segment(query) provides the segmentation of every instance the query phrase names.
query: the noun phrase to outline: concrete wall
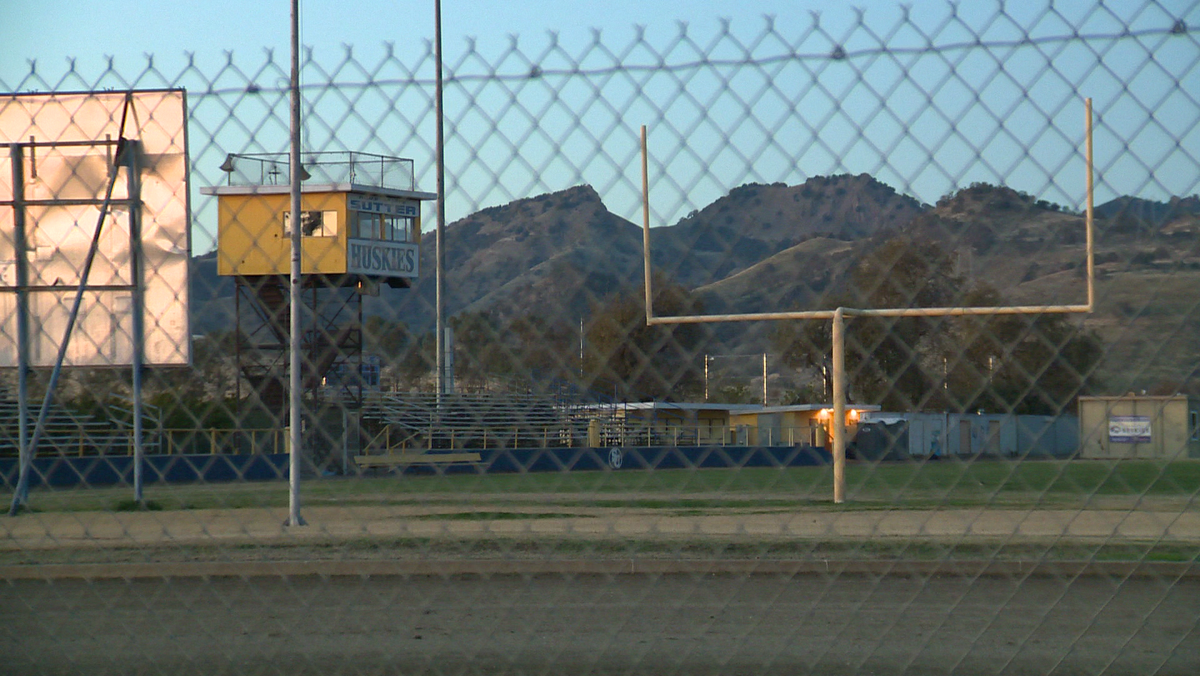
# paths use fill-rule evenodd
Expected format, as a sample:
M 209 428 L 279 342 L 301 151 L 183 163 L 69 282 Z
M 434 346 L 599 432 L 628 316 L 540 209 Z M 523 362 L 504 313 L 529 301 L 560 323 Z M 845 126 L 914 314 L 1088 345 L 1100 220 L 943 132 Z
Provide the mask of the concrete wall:
M 906 434 L 896 438 L 907 438 L 907 454 L 912 457 L 961 457 L 982 456 L 1005 457 L 1071 457 L 1078 448 L 1078 422 L 1075 416 L 1050 416 L 942 413 L 881 413 L 868 415 L 867 420 L 903 421 Z

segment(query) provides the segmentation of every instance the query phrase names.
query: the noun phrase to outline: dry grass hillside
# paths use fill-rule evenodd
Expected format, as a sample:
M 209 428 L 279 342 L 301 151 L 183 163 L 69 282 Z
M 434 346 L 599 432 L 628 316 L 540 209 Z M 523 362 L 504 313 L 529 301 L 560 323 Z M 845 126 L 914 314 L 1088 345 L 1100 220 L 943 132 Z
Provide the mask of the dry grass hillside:
M 700 295 L 710 311 L 751 312 L 826 305 L 845 290 L 850 269 L 870 251 L 898 234 L 946 251 L 965 290 L 982 283 L 998 290 L 1006 301 L 1014 304 L 1083 303 L 1086 299 L 1083 216 L 1005 187 L 976 184 L 949 195 L 930 208 L 865 175 L 812 178 L 797 186 L 751 184 L 737 189 L 672 226 L 655 228 L 651 236 L 656 271 Z M 480 211 L 447 227 L 447 311 L 451 315 L 464 311 L 576 321 L 612 295 L 641 287 L 641 228 L 610 213 L 591 186 L 580 186 Z M 1097 207 L 1096 259 L 1097 265 L 1096 313 L 1077 321 L 1100 336 L 1106 346 L 1098 378 L 1105 391 L 1190 389 L 1200 357 L 1200 197 L 1178 198 L 1165 203 L 1125 197 Z M 433 324 L 434 282 L 433 237 L 422 242 L 422 279 L 410 290 L 389 290 L 368 304 L 368 313 L 390 315 L 421 333 Z M 199 331 L 228 327 L 231 286 L 214 277 L 210 257 L 198 257 L 194 285 L 194 320 Z M 722 349 L 757 352 L 768 348 L 769 329 L 752 323 L 721 328 Z

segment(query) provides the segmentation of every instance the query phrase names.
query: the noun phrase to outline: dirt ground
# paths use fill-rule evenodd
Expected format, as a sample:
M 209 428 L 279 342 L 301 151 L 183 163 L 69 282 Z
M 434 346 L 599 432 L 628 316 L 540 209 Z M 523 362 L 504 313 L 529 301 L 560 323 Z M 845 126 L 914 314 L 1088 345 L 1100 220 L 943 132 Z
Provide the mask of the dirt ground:
M 284 527 L 286 510 L 275 508 L 146 512 L 33 512 L 0 521 L 0 674 L 137 674 L 168 673 L 285 674 L 962 674 L 1149 674 L 1191 676 L 1200 672 L 1200 577 L 1188 561 L 1131 572 L 1069 568 L 994 568 L 988 575 L 967 567 L 756 568 L 756 561 L 731 559 L 704 572 L 703 566 L 607 568 L 538 567 L 561 555 L 603 562 L 605 550 L 629 557 L 643 555 L 626 543 L 665 543 L 671 564 L 699 551 L 677 543 L 710 543 L 710 556 L 731 556 L 728 543 L 842 542 L 850 556 L 870 563 L 879 543 L 900 543 L 902 555 L 925 543 L 1164 544 L 1183 552 L 1200 545 L 1200 514 L 1185 503 L 1078 509 L 761 509 L 663 510 L 531 502 L 515 503 L 319 506 L 305 509 L 306 527 Z M 485 542 L 576 543 L 577 548 L 474 548 Z M 301 562 L 330 555 L 343 567 L 272 569 L 274 562 Z M 399 555 L 423 565 L 416 567 L 363 566 L 361 561 L 396 562 Z M 84 564 L 29 580 L 52 563 Z M 479 568 L 453 567 L 464 560 L 484 562 Z M 1084 558 L 1083 567 L 1102 568 L 1103 561 Z
M 91 581 L 0 581 L 0 670 L 7 674 L 145 674 L 156 673 L 293 674 L 560 674 L 1083 674 L 1190 676 L 1200 672 L 1200 581 L 1163 579 L 934 577 L 673 575 L 567 576 L 234 578 Z
M 287 509 L 257 508 L 219 510 L 209 509 L 151 512 L 37 512 L 0 520 L 0 552 L 70 547 L 96 548 L 137 545 L 197 545 L 282 544 L 322 540 L 388 538 L 581 538 L 591 540 L 642 538 L 669 539 L 857 539 L 880 538 L 962 540 L 966 539 L 1119 542 L 1200 543 L 1200 509 L 1011 509 L 967 508 L 880 510 L 717 510 L 693 515 L 652 509 L 531 506 L 434 507 L 393 506 L 314 507 L 303 510 L 306 527 L 284 527 Z

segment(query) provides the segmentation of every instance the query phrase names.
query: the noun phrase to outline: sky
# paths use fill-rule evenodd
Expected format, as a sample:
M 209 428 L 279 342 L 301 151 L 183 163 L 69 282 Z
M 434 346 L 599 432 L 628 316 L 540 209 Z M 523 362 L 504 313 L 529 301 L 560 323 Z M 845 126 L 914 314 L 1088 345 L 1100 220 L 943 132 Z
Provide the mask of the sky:
M 798 183 L 820 173 L 868 173 L 925 202 L 976 180 L 1007 184 L 1072 208 L 1082 206 L 1081 95 L 1096 98 L 1098 164 L 1103 170 L 1098 201 L 1129 193 L 1157 199 L 1200 192 L 1200 118 L 1199 0 L 1122 0 L 1103 7 L 1079 0 L 980 1 L 804 0 L 607 0 L 603 2 L 446 0 L 443 4 L 443 38 L 448 74 L 459 77 L 447 90 L 448 217 L 451 221 L 477 209 L 586 182 L 598 189 L 610 211 L 638 221 L 637 125 L 651 127 L 654 223 L 672 223 L 746 181 Z M 11 0 L 0 3 L 0 90 L 180 85 L 188 87 L 194 184 L 220 180 L 212 171 L 226 152 L 275 151 L 285 147 L 289 1 Z M 432 3 L 302 0 L 301 40 L 314 57 L 303 78 L 327 86 L 306 91 L 308 148 L 364 150 L 415 158 L 420 188 L 432 191 L 428 44 L 432 37 Z M 1153 32 L 1145 37 L 1004 47 L 1024 30 L 1051 39 L 1077 32 L 1109 36 L 1126 28 Z M 871 47 L 967 44 L 977 38 L 997 44 L 987 49 L 952 48 L 933 55 L 881 55 Z M 196 251 L 205 251 L 212 206 L 195 198 Z M 686 64 L 701 58 L 760 61 L 750 69 L 694 68 Z M 601 72 L 614 63 L 652 67 L 661 61 L 672 67 L 654 74 Z M 1192 33 L 1165 37 L 1172 17 L 1184 17 Z M 833 62 L 824 56 L 843 43 L 851 58 Z M 764 39 L 767 16 L 773 16 L 774 35 Z M 248 97 L 247 82 L 266 93 Z M 806 57 L 776 59 L 793 49 Z M 599 75 L 568 74 L 595 67 Z M 526 78 L 536 68 L 552 75 Z
M 174 59 L 186 51 L 199 54 L 272 48 L 287 52 L 290 27 L 288 0 L 210 0 L 203 2 L 172 0 L 7 0 L 0 9 L 0 40 L 4 80 L 11 84 L 30 58 L 51 66 L 71 57 L 88 58 L 112 54 L 119 62 L 140 60 L 145 53 Z M 673 31 L 679 20 L 704 26 L 726 16 L 757 25 L 761 16 L 852 8 L 851 3 L 835 0 L 608 0 L 601 2 L 538 0 L 503 2 L 497 0 L 445 0 L 442 4 L 443 41 L 447 51 L 461 47 L 469 36 L 482 48 L 506 44 L 510 35 L 538 37 L 555 30 L 565 39 L 587 37 L 593 27 L 619 35 L 631 33 L 636 24 L 653 31 Z M 345 43 L 370 50 L 389 40 L 401 51 L 433 36 L 433 3 L 377 0 L 301 0 L 302 42 L 318 49 L 337 49 Z M 870 0 L 857 6 L 895 6 L 891 1 Z

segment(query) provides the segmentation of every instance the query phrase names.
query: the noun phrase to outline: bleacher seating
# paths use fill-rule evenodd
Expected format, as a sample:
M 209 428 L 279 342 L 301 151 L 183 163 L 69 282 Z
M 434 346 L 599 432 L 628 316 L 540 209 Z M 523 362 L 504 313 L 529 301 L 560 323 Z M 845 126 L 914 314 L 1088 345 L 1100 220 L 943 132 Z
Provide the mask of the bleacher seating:
M 123 419 L 118 409 L 107 421 L 91 415 L 74 412 L 52 401 L 36 451 L 39 457 L 54 455 L 87 456 L 102 455 L 122 455 L 131 453 L 132 427 L 127 419 Z M 18 457 L 20 445 L 18 401 L 10 393 L 0 390 L 0 457 Z M 159 439 L 152 426 L 144 423 L 143 447 L 148 452 L 157 452 Z M 32 437 L 42 402 L 40 398 L 29 403 L 27 433 Z

